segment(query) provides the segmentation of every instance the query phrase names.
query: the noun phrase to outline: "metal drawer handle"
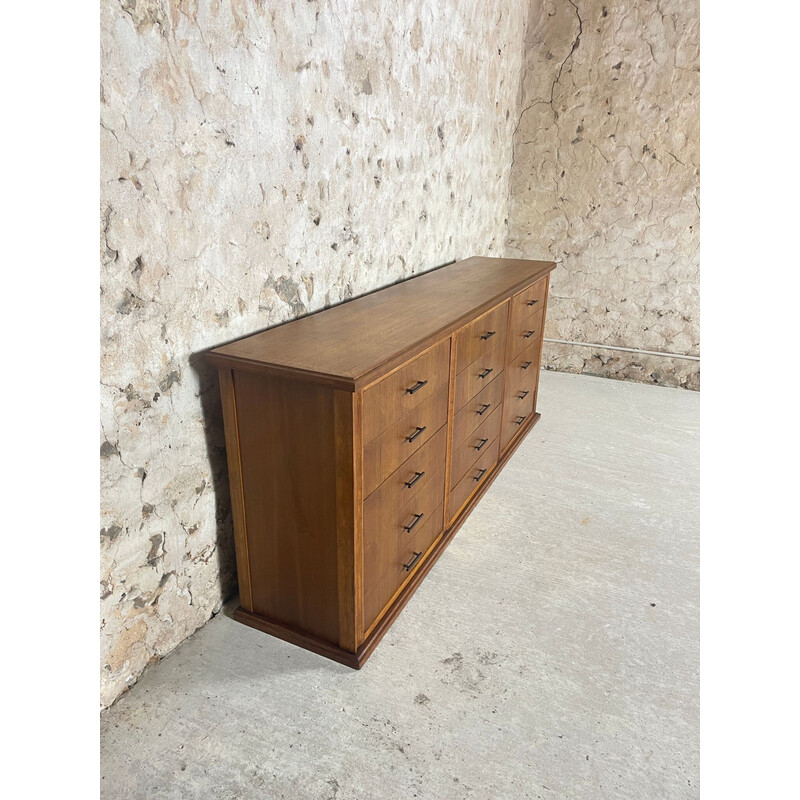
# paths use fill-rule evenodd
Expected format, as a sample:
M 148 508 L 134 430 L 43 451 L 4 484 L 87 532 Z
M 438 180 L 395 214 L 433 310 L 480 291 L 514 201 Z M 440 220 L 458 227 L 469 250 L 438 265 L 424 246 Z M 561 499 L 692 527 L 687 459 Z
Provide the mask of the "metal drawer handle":
M 412 551 L 414 556 L 409 563 L 401 565 L 406 571 L 410 571 L 418 561 L 422 554 L 421 552 Z
M 529 330 L 526 334 L 524 334 L 523 338 L 529 338 L 537 331 L 533 330 Z
M 518 399 L 522 400 L 523 399 L 529 394 L 529 390 L 525 390 L 520 394 Z
M 478 472 L 477 476 L 473 476 L 473 480 L 478 481 L 480 481 L 483 476 L 487 471 L 488 467 L 484 469 L 480 469 Z
M 485 445 L 488 441 L 488 439 L 487 438 L 483 438 L 478 441 L 481 443 L 473 447 L 476 451 L 480 451 Z
M 532 306 L 536 304 L 538 301 L 538 299 L 533 299 L 535 300 L 528 301 L 527 304 L 528 306 Z
M 486 368 L 480 373 L 478 375 L 479 378 L 484 378 L 488 376 L 493 370 L 493 368 Z
M 408 394 L 413 394 L 426 385 L 427 385 L 428 381 L 424 379 L 423 381 L 419 381 L 412 387 L 406 390 Z
M 488 332 L 484 334 L 479 337 L 483 340 L 487 340 L 496 334 L 496 331 L 488 331 Z
M 478 415 L 482 415 L 491 407 L 491 403 L 484 403 L 479 410 L 475 411 Z
M 525 416 L 521 416 L 514 420 L 514 424 L 520 425 L 524 422 L 527 417 L 527 415 Z
M 411 480 L 404 483 L 405 487 L 411 488 L 425 475 L 425 471 L 420 472 L 415 472 L 415 477 Z
M 411 532 L 414 528 L 424 516 L 424 513 L 420 513 L 413 515 L 415 519 L 410 525 L 404 525 L 402 528 L 408 532 Z
M 415 431 L 412 435 L 407 437 L 407 441 L 412 442 L 426 430 L 427 426 L 418 427 L 418 426 Z
M 525 370 L 531 365 L 532 361 L 528 361 L 521 365 L 521 369 Z

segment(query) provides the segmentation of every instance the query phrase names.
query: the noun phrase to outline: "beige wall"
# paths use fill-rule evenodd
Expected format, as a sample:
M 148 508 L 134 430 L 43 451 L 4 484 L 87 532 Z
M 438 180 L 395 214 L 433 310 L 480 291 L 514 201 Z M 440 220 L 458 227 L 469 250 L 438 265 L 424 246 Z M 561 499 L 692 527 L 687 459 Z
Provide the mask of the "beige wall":
M 532 0 L 525 38 L 525 62 L 511 181 L 511 210 L 508 254 L 560 260 L 560 267 L 553 273 L 546 337 L 562 340 L 699 356 L 699 9 L 695 0 L 644 0 L 616 2 L 609 0 Z M 698 389 L 699 361 L 568 345 L 545 344 L 545 367 Z
M 230 514 L 217 382 L 199 354 L 205 349 L 443 263 L 472 255 L 501 255 L 507 234 L 508 188 L 526 6 L 522 0 L 494 4 L 473 0 L 433 0 L 404 4 L 377 2 L 188 2 L 103 0 L 101 106 L 102 410 L 101 703 L 111 703 L 150 661 L 164 655 L 206 621 L 235 587 Z

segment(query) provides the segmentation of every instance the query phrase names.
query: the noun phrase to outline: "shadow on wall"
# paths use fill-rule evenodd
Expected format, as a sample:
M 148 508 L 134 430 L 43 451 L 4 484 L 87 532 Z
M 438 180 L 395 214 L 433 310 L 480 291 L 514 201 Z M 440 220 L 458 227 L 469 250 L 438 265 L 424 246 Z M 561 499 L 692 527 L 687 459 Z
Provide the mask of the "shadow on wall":
M 216 367 L 208 364 L 205 349 L 189 356 L 189 365 L 197 377 L 199 388 L 199 397 L 203 414 L 205 442 L 215 501 L 215 518 L 217 533 L 217 550 L 219 561 L 219 578 L 222 602 L 229 600 L 238 590 L 231 506 L 228 479 L 228 472 L 219 381 Z

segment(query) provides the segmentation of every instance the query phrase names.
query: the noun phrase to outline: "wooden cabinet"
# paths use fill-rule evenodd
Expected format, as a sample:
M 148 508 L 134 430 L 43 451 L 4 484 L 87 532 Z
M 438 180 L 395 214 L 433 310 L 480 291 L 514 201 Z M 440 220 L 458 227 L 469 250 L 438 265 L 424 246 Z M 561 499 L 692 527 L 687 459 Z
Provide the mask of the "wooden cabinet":
M 220 373 L 240 594 L 237 620 L 358 669 L 362 665 L 526 433 L 537 422 L 536 403 L 549 278 L 555 263 L 507 259 L 470 258 L 213 350 L 208 356 Z

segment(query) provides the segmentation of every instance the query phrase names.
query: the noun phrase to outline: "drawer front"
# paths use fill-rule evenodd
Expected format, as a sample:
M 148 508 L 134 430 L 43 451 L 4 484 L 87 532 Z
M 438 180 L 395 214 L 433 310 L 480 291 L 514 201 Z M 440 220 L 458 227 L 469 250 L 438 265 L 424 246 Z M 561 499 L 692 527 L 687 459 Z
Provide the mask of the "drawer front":
M 502 409 L 497 408 L 456 448 L 454 448 L 451 460 L 450 486 L 452 490 L 480 457 L 484 450 L 488 448 L 491 442 L 499 437 L 503 415 Z
M 504 396 L 504 404 L 507 409 L 512 400 L 517 399 L 524 400 L 526 392 L 534 394 L 538 384 L 540 360 L 540 342 L 537 340 L 514 358 L 506 369 L 506 376 Z
M 545 299 L 547 291 L 547 279 L 543 279 L 525 289 L 514 296 L 512 300 L 512 313 L 516 319 L 521 320 L 542 309 L 545 304 Z
M 503 419 L 500 444 L 503 451 L 521 429 L 527 424 L 534 410 L 535 384 L 534 388 L 522 397 L 524 390 L 513 392 L 504 400 L 503 413 Z
M 379 513 L 382 508 L 400 508 L 415 498 L 437 475 L 445 467 L 446 442 L 447 426 L 442 426 L 429 441 L 408 459 L 372 492 L 364 502 L 364 519 L 367 526 Z
M 364 624 L 365 630 L 373 624 L 394 595 L 402 586 L 419 568 L 425 559 L 425 555 L 442 531 L 444 520 L 444 507 L 442 503 L 433 513 L 425 525 L 406 538 L 391 542 L 387 540 L 376 542 L 374 551 L 370 554 L 365 550 L 365 568 L 363 596 Z
M 365 445 L 363 459 L 364 495 L 368 496 L 396 470 L 433 438 L 446 423 L 448 410 L 448 395 L 446 387 L 410 411 L 376 438 Z
M 449 515 L 452 520 L 470 497 L 483 483 L 488 475 L 490 469 L 496 464 L 499 453 L 500 440 L 497 438 L 488 444 L 485 451 L 461 479 L 450 493 Z
M 446 339 L 426 352 L 411 361 L 364 391 L 362 413 L 363 418 L 362 429 L 364 442 L 370 442 L 392 425 L 402 416 L 441 391 L 447 392 L 449 377 L 450 340 Z
M 502 305 L 488 312 L 463 328 L 455 336 L 456 356 L 456 370 L 459 371 L 496 346 L 502 348 L 505 341 L 508 322 L 509 301 L 505 301 Z
M 509 359 L 513 358 L 524 349 L 539 338 L 542 332 L 543 314 L 543 310 L 541 309 L 532 315 L 517 320 L 516 318 L 512 319 L 511 328 L 509 332 Z
M 499 378 L 503 370 L 504 358 L 504 352 L 502 348 L 496 347 L 482 355 L 459 373 L 456 377 L 454 395 L 454 407 L 456 411 L 460 410 L 467 402 L 487 386 L 490 382 Z
M 455 450 L 464 440 L 496 410 L 500 408 L 502 397 L 505 375 L 505 371 L 497 376 L 491 383 L 480 391 L 454 415 L 452 445 Z
M 364 503 L 364 539 L 365 553 L 369 542 L 388 537 L 394 539 L 406 537 L 424 524 L 427 517 L 444 501 L 444 470 L 440 469 L 426 484 L 423 488 L 401 506 L 375 503 Z
M 420 565 L 427 550 L 443 530 L 443 507 L 444 473 L 442 469 L 416 497 L 401 508 L 383 507 L 376 509 L 368 522 L 365 515 L 364 534 L 364 618 L 367 628 L 403 583 Z

